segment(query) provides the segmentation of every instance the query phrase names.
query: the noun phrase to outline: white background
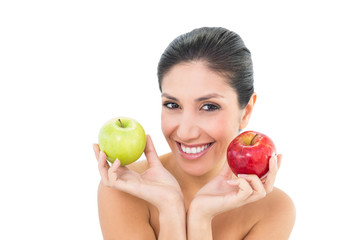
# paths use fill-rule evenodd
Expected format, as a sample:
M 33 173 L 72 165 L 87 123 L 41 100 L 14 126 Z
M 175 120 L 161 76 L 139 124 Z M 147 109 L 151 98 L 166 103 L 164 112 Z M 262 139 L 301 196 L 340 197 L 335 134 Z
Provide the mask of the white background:
M 178 1 L 84 1 L 74 0 L 52 1 L 8 1 L 0 2 L 0 149 L 0 239 L 102 239 L 98 220 L 96 193 L 99 176 L 92 148 L 101 125 L 110 118 L 118 116 L 129 116 L 138 120 L 152 137 L 159 155 L 169 151 L 160 129 L 160 93 L 157 86 L 156 67 L 161 54 L 170 41 L 180 34 L 202 26 L 223 26 L 240 34 L 253 56 L 255 76 L 255 89 L 258 94 L 258 100 L 248 129 L 264 132 L 271 136 L 284 156 L 276 185 L 290 195 L 296 205 L 297 218 L 291 239 L 360 239 L 358 215 L 360 198 L 358 193 L 359 151 L 359 74 L 360 39 L 359 34 L 359 10 L 354 1 Z

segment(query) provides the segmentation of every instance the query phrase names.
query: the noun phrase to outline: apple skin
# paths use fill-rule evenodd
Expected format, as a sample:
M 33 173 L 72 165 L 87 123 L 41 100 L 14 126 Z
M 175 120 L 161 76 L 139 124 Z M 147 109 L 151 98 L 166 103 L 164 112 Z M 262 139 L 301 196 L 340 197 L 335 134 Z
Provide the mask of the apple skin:
M 143 128 L 135 119 L 124 117 L 117 117 L 119 118 L 114 118 L 105 123 L 100 129 L 98 141 L 100 150 L 105 153 L 109 162 L 113 163 L 116 159 L 120 160 L 122 166 L 127 165 L 139 159 L 144 151 L 146 144 L 146 137 L 145 132 Z
M 235 175 L 242 174 L 256 174 L 260 178 L 265 177 L 265 176 L 269 170 L 269 161 L 272 156 L 276 155 L 276 150 L 275 146 L 273 142 L 269 137 L 264 134 L 258 132 L 252 131 L 246 131 L 236 136 L 229 145 L 227 151 L 227 160 L 229 165 L 231 169 Z

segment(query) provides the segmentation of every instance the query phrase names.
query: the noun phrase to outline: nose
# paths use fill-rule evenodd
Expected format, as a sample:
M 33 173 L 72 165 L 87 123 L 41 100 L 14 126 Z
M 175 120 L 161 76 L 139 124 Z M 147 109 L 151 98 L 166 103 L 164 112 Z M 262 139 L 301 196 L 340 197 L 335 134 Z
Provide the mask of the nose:
M 192 140 L 197 139 L 200 135 L 200 129 L 196 122 L 196 121 L 194 117 L 191 113 L 183 113 L 178 125 L 177 132 L 177 134 L 180 140 L 184 142 L 190 143 Z

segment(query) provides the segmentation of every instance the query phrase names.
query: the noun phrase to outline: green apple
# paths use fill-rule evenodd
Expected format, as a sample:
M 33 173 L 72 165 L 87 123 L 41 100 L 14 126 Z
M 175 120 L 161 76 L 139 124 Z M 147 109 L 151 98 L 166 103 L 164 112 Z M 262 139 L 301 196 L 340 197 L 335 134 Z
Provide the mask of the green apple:
M 119 159 L 122 166 L 129 164 L 139 159 L 144 151 L 146 143 L 146 137 L 145 132 L 142 126 L 135 120 L 131 118 L 123 117 L 119 117 L 110 120 L 104 124 L 100 130 L 99 135 L 99 146 L 100 150 L 104 152 L 107 156 L 107 160 L 112 163 L 117 159 Z

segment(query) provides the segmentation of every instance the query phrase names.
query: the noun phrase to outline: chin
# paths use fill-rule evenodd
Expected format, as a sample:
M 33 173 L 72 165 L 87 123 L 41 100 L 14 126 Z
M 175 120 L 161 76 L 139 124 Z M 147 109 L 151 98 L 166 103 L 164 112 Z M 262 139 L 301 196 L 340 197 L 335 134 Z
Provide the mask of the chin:
M 189 175 L 193 176 L 200 177 L 207 174 L 212 168 L 209 166 L 205 166 L 202 164 L 191 162 L 193 163 L 184 162 L 183 160 L 179 160 L 178 163 L 182 170 Z
M 178 152 L 175 152 L 175 160 L 183 171 L 189 175 L 199 177 L 203 176 L 210 172 L 215 168 L 216 168 L 216 162 L 213 162 L 213 159 L 220 159 L 212 154 L 212 152 L 216 149 L 212 149 L 212 151 L 207 152 L 207 153 L 199 158 L 195 159 L 191 159 L 185 158 Z

